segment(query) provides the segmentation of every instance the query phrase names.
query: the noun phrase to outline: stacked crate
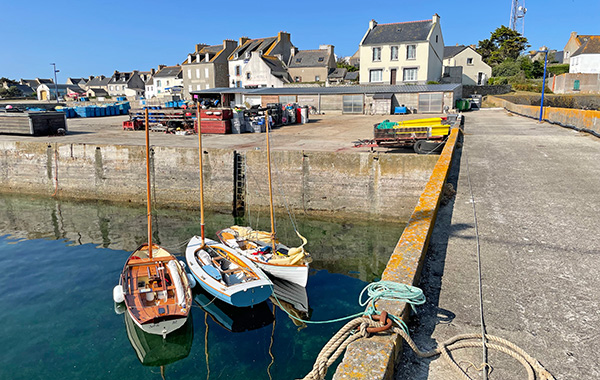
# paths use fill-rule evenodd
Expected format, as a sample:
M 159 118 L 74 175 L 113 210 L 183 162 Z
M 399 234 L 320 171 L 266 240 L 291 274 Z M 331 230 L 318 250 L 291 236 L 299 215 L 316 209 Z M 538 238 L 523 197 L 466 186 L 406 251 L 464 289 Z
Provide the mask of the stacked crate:
M 232 109 L 211 108 L 209 109 L 202 109 L 200 112 L 200 124 L 202 133 L 221 134 L 229 134 L 232 132 L 231 121 L 233 114 Z M 195 129 L 197 133 L 197 125 Z

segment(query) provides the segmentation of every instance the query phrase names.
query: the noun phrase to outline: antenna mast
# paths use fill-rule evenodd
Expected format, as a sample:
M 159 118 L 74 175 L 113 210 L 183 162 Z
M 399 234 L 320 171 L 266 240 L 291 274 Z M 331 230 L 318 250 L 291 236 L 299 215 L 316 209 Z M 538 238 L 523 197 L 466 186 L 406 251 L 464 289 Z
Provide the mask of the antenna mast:
M 524 19 L 527 9 L 525 6 L 525 0 L 512 0 L 511 13 L 510 19 L 509 28 L 518 32 L 524 35 Z

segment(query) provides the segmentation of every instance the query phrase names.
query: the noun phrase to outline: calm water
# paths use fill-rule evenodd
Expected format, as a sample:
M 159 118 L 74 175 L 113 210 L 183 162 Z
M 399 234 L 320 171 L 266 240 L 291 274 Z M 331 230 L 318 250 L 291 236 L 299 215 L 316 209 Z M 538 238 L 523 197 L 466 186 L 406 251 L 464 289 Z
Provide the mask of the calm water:
M 195 304 L 188 325 L 165 342 L 126 327 L 125 314 L 116 314 L 111 292 L 129 253 L 145 240 L 146 227 L 144 209 L 104 204 L 65 202 L 27 197 L 0 196 L 0 264 L 5 272 L 0 278 L 0 315 L 4 347 L 0 362 L 0 379 L 161 379 L 161 368 L 166 379 L 291 379 L 303 377 L 311 368 L 320 348 L 343 324 L 316 325 L 300 328 L 279 308 L 268 301 L 255 310 L 236 314 L 216 303 L 211 305 L 212 316 Z M 315 257 L 306 290 L 312 320 L 332 319 L 361 311 L 356 300 L 362 288 L 380 275 L 402 231 L 404 224 L 335 223 L 298 218 L 299 229 L 309 240 L 307 249 Z M 194 213 L 160 209 L 155 220 L 155 240 L 180 256 L 190 235 L 198 232 L 198 216 Z M 207 216 L 207 236 L 214 236 L 215 230 L 234 223 L 231 215 L 214 213 Z M 291 227 L 281 215 L 277 230 L 282 241 L 297 244 Z

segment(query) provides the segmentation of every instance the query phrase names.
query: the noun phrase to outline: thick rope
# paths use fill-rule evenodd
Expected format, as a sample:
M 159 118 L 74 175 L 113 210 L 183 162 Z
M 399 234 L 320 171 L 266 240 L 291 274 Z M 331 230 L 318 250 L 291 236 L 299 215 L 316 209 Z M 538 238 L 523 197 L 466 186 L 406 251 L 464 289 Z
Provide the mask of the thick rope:
M 379 322 L 363 317 L 350 321 L 333 336 L 320 352 L 310 373 L 301 380 L 324 380 L 327 370 L 339 357 L 350 343 L 363 337 L 368 338 L 367 327 L 380 327 L 385 322 Z M 468 334 L 458 335 L 442 343 L 435 349 L 425 352 L 421 351 L 403 328 L 393 326 L 392 331 L 401 336 L 419 357 L 428 358 L 441 355 L 463 380 L 472 380 L 450 355 L 451 351 L 467 348 L 482 348 L 482 334 Z M 502 338 L 486 334 L 484 338 L 488 340 L 487 347 L 504 353 L 518 360 L 526 369 L 529 380 L 554 380 L 553 376 L 535 359 L 518 346 Z M 360 333 L 353 333 L 358 328 Z

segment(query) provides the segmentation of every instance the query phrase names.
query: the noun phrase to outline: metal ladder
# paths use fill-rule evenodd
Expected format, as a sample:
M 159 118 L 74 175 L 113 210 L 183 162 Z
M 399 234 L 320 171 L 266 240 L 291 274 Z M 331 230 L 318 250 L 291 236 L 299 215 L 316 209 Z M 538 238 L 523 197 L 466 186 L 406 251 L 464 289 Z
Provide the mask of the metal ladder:
M 245 154 L 240 152 L 234 151 L 234 184 L 233 217 L 243 217 L 245 213 L 246 195 L 246 159 Z

